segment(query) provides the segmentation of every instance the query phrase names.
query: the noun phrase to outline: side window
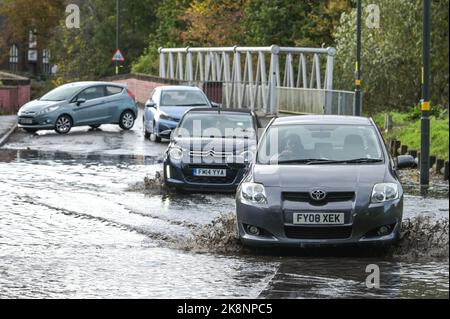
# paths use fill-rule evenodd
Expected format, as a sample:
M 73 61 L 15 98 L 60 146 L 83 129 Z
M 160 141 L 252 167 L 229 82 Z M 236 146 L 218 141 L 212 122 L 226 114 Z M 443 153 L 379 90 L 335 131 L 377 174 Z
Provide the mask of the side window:
M 91 87 L 86 89 L 83 91 L 78 95 L 78 99 L 82 99 L 91 100 L 103 97 L 105 96 L 105 93 L 104 86 L 94 86 L 96 87 Z
M 123 88 L 122 87 L 112 86 L 107 86 L 106 89 L 106 95 L 109 96 L 118 94 L 122 92 L 123 90 Z

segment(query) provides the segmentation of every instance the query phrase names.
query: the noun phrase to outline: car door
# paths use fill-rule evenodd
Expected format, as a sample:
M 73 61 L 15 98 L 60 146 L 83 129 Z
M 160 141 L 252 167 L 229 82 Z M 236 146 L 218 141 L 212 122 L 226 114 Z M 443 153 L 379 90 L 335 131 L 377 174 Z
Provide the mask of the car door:
M 106 106 L 105 87 L 104 85 L 99 85 L 95 86 L 89 87 L 79 93 L 75 101 L 74 113 L 74 117 L 76 125 L 85 125 L 102 124 L 107 123 L 111 116 L 108 111 L 108 107 Z M 84 101 L 83 104 L 79 102 Z
M 105 93 L 106 94 L 105 101 L 105 107 L 104 105 L 105 111 L 109 114 L 108 122 L 111 123 L 117 122 L 125 106 L 125 102 L 123 93 L 124 89 L 123 87 L 111 85 L 107 85 Z

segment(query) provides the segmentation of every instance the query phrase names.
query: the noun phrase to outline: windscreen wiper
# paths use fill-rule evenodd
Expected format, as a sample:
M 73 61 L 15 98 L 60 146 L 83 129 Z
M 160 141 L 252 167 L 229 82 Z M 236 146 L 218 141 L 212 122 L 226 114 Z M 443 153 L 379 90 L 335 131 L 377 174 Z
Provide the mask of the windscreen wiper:
M 325 159 L 291 159 L 293 160 L 288 160 L 278 161 L 279 164 L 305 164 L 309 165 L 311 163 L 327 163 L 331 160 Z
M 358 159 L 338 160 L 328 160 L 312 161 L 306 164 L 308 165 L 312 165 L 329 164 L 349 164 L 368 163 L 376 163 L 381 162 L 384 160 L 377 158 L 379 159 L 367 158 L 356 158 Z

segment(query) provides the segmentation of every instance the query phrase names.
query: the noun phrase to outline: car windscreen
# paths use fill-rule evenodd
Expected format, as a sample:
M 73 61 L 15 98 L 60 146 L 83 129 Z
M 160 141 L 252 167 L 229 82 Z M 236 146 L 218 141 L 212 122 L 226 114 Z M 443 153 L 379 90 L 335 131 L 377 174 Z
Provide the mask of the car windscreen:
M 161 95 L 161 99 L 160 106 L 181 106 L 179 107 L 188 106 L 210 106 L 206 98 L 203 93 L 199 91 L 185 90 L 169 90 L 167 91 L 163 91 Z
M 224 138 L 249 138 L 254 137 L 256 133 L 253 118 L 250 114 L 234 114 L 220 113 L 222 114 L 214 113 L 215 114 L 207 113 L 194 113 L 192 114 L 186 114 L 179 126 L 177 130 L 177 135 L 184 137 L 201 137 Z
M 83 88 L 76 86 L 61 86 L 49 92 L 39 99 L 42 101 L 62 101 L 67 100 L 74 96 L 77 92 L 78 92 Z
M 285 125 L 273 126 L 268 129 L 261 142 L 258 154 L 258 163 L 263 164 L 319 164 L 336 163 L 340 162 L 347 163 L 351 162 L 360 163 L 382 162 L 384 158 L 379 139 L 375 129 L 371 126 L 345 125 L 324 125 Z

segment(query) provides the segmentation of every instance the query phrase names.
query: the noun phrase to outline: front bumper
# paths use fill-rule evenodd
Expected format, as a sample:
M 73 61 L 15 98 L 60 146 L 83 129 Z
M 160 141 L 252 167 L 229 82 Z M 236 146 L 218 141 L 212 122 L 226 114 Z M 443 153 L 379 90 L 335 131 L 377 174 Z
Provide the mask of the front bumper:
M 20 128 L 33 129 L 53 129 L 55 125 L 56 118 L 54 117 L 49 114 L 47 115 L 37 116 L 31 117 L 33 116 L 19 116 L 18 119 L 18 127 Z M 31 123 L 26 122 L 26 123 L 23 121 L 30 121 L 31 119 Z
M 164 138 L 170 138 L 171 132 L 178 126 L 178 122 L 175 121 L 163 120 L 160 119 L 157 123 L 156 131 L 158 136 Z
M 334 226 L 323 226 L 317 225 L 305 226 L 293 225 L 292 220 L 292 212 L 284 209 L 279 205 L 266 208 L 260 208 L 244 204 L 237 198 L 237 218 L 240 238 L 245 245 L 259 247 L 281 246 L 286 247 L 303 247 L 334 246 L 379 244 L 383 245 L 391 243 L 397 240 L 400 232 L 403 210 L 403 198 L 382 204 L 371 204 L 365 207 L 358 207 L 354 204 L 347 210 L 342 206 L 331 203 L 323 207 L 305 207 L 298 211 L 329 212 L 345 211 L 346 216 L 344 225 Z M 392 231 L 384 236 L 374 236 L 374 230 L 387 225 L 391 226 Z M 261 234 L 257 236 L 249 234 L 248 225 L 255 226 L 261 230 Z M 314 239 L 315 234 L 320 234 Z
M 180 162 L 178 163 L 173 163 L 169 160 L 166 160 L 164 164 L 164 175 L 166 184 L 169 186 L 184 190 L 212 192 L 234 192 L 243 178 L 247 170 L 247 165 L 227 164 L 188 164 Z M 212 169 L 219 168 L 227 170 L 227 178 L 219 177 L 195 177 L 191 174 L 194 168 L 210 168 Z M 169 169 L 171 173 L 167 173 Z

